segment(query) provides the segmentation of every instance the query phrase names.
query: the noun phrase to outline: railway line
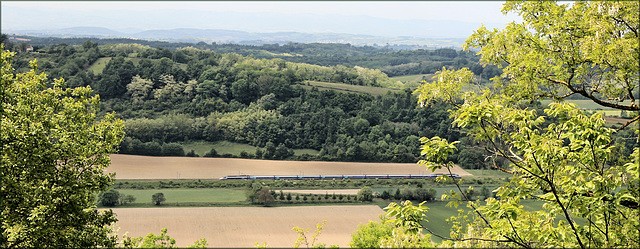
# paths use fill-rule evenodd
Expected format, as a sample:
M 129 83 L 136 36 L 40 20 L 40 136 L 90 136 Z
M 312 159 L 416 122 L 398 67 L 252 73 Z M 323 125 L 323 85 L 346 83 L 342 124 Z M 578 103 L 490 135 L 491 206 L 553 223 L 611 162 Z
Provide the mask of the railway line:
M 374 174 L 366 175 L 368 174 L 352 175 L 233 175 L 225 176 L 218 179 L 221 180 L 253 180 L 251 179 L 260 180 L 294 180 L 317 179 L 422 179 L 435 178 L 443 175 L 447 175 L 453 178 L 458 179 L 462 177 L 457 174 L 446 174 L 438 173 L 436 174 Z

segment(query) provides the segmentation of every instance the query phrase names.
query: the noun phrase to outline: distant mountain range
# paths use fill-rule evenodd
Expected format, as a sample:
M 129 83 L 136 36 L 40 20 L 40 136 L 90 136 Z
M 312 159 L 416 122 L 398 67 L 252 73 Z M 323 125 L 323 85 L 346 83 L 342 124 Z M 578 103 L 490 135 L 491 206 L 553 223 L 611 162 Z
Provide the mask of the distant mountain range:
M 233 30 L 215 29 L 191 29 L 187 28 L 152 30 L 148 30 L 132 33 L 121 32 L 106 28 L 98 27 L 71 27 L 73 28 L 34 30 L 3 30 L 2 33 L 20 35 L 25 35 L 43 37 L 72 37 L 76 38 L 80 37 L 103 38 L 128 38 L 150 40 L 158 40 L 172 42 L 189 42 L 194 43 L 201 42 L 212 43 L 210 42 L 225 43 L 254 44 L 267 44 L 292 42 L 303 43 L 317 42 L 332 43 L 349 43 L 353 45 L 383 45 L 387 44 L 394 45 L 414 45 L 432 47 L 452 47 L 459 48 L 465 40 L 461 38 L 443 39 L 432 39 L 426 38 L 405 36 L 395 37 L 389 37 L 366 35 L 360 35 L 340 33 L 316 33 L 282 32 L 260 33 L 249 32 Z
M 327 42 L 350 43 L 354 45 L 386 45 L 415 45 L 439 47 L 459 47 L 463 40 L 480 27 L 480 23 L 449 20 L 406 19 L 400 20 L 360 15 L 352 15 L 290 12 L 286 14 L 267 12 L 258 13 L 204 10 L 164 9 L 122 9 L 118 10 L 106 9 L 102 10 L 90 9 L 80 11 L 74 8 L 49 9 L 36 6 L 22 7 L 2 5 L 2 33 L 12 33 L 25 35 L 67 37 L 123 37 L 139 39 L 151 39 L 168 41 L 199 42 L 253 43 L 296 42 Z M 484 23 L 488 29 L 505 26 L 497 23 Z

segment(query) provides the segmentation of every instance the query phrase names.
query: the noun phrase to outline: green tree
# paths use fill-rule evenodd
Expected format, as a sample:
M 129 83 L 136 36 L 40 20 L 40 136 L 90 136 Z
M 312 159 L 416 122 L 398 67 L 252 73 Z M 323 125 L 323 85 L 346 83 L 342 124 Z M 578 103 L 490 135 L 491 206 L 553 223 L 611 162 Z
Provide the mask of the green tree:
M 150 92 L 153 87 L 153 83 L 151 80 L 143 79 L 138 75 L 137 75 L 132 78 L 131 84 L 130 82 L 126 87 L 127 91 L 131 98 L 134 103 L 140 103 L 148 99 Z
M 248 81 L 244 79 L 240 79 L 232 84 L 231 91 L 235 99 L 240 102 L 247 105 L 260 97 L 259 89 L 257 84 L 253 81 Z
M 217 151 L 216 152 L 215 148 L 212 148 L 209 152 L 205 153 L 204 157 L 218 157 L 219 155 Z
M 371 187 L 366 186 L 359 190 L 359 191 L 357 194 L 357 200 L 362 201 L 372 201 L 373 199 L 373 192 L 371 188 Z
M 172 75 L 161 75 L 159 79 L 160 83 L 163 87 L 154 90 L 153 93 L 154 98 L 163 101 L 169 101 L 172 99 L 183 95 L 186 87 L 186 84 L 182 82 L 177 82 Z
M 132 195 L 120 195 L 121 197 L 121 204 L 124 205 L 128 203 L 134 203 L 136 201 L 136 197 Z
M 470 212 L 453 218 L 458 224 L 451 233 L 451 237 L 439 236 L 445 240 L 441 247 L 500 247 L 504 246 L 531 247 L 634 247 L 640 244 L 640 218 L 638 206 L 640 196 L 638 172 L 640 152 L 636 147 L 632 157 L 622 161 L 612 159 L 615 145 L 612 135 L 640 119 L 638 115 L 617 129 L 607 127 L 601 114 L 586 114 L 571 103 L 563 102 L 563 98 L 573 95 L 580 95 L 602 106 L 633 111 L 640 110 L 633 92 L 638 85 L 640 52 L 638 35 L 640 10 L 638 2 L 575 2 L 571 4 L 559 4 L 549 1 L 507 1 L 502 12 L 515 12 L 522 17 L 524 23 L 512 23 L 502 30 L 479 29 L 467 41 L 466 48 L 479 47 L 483 62 L 504 66 L 502 75 L 493 79 L 493 87 L 489 90 L 461 93 L 462 87 L 470 83 L 473 74 L 465 68 L 457 71 L 444 70 L 438 73 L 437 81 L 423 85 L 416 91 L 423 106 L 435 101 L 443 101 L 452 104 L 453 125 L 472 135 L 476 142 L 486 147 L 487 157 L 508 160 L 510 166 L 493 165 L 513 174 L 510 181 L 498 188 L 496 194 L 500 198 L 487 198 L 486 203 L 474 201 L 461 189 L 444 196 L 455 206 L 464 202 L 471 208 Z M 430 169 L 449 168 L 454 165 L 446 158 L 455 151 L 457 142 L 448 142 L 445 138 L 421 138 L 424 160 L 419 163 Z M 408 204 L 403 206 L 391 205 L 387 209 L 390 216 L 396 217 L 397 224 L 409 224 L 419 229 L 425 228 L 421 224 L 425 210 Z M 554 101 L 541 113 L 527 107 L 527 102 L 550 98 Z M 526 211 L 520 203 L 523 199 L 536 199 L 543 203 L 542 210 Z M 576 222 L 579 217 L 584 223 Z
M 117 205 L 121 196 L 119 192 L 117 190 L 111 189 L 100 193 L 98 197 L 98 200 L 101 205 L 111 207 Z
M 382 239 L 393 237 L 393 232 L 394 227 L 393 223 L 388 221 L 387 217 L 383 215 L 380 216 L 381 222 L 371 221 L 366 224 L 362 225 L 358 225 L 358 230 L 357 230 L 351 234 L 351 240 L 349 244 L 350 248 L 381 248 L 380 243 Z
M 166 199 L 163 193 L 156 193 L 152 195 L 152 202 L 153 204 L 158 206 L 162 204 L 161 203 L 165 201 Z
M 121 247 L 126 248 L 177 248 L 175 239 L 170 237 L 167 233 L 167 228 L 163 228 L 158 236 L 152 233 L 150 233 L 143 237 L 129 237 L 125 235 L 122 241 Z M 202 238 L 202 239 L 195 241 L 193 245 L 188 246 L 187 248 L 207 248 L 208 244 L 206 239 Z
M 306 248 L 325 248 L 326 245 L 324 243 L 316 244 L 318 238 L 325 226 L 327 221 L 325 220 L 324 219 L 323 223 L 319 224 L 316 225 L 316 230 L 314 234 L 309 238 L 308 239 L 307 235 L 309 231 L 309 228 L 304 229 L 296 226 L 292 230 L 296 232 L 299 236 L 297 240 L 295 242 L 293 246 L 293 248 L 298 248 L 302 245 L 306 246 Z M 331 248 L 335 248 L 332 244 Z
M 166 143 L 161 146 L 162 155 L 167 156 L 185 156 L 184 150 L 182 146 L 183 145 L 181 145 L 177 143 Z
M 480 191 L 480 196 L 482 196 L 482 200 L 484 200 L 490 197 L 491 197 L 491 192 L 487 186 L 483 185 Z
M 99 97 L 94 95 L 90 88 L 66 88 L 64 80 L 48 81 L 45 74 L 38 74 L 36 62 L 31 63 L 32 71 L 16 74 L 11 65 L 13 54 L 2 49 L 1 64 L 2 68 L 1 123 L 2 158 L 1 163 L 2 188 L 0 201 L 2 208 L 0 245 L 4 248 L 27 247 L 51 248 L 74 247 L 114 247 L 116 239 L 108 226 L 117 220 L 111 210 L 99 211 L 95 209 L 95 196 L 98 192 L 107 190 L 113 179 L 113 175 L 105 175 L 104 170 L 110 163 L 109 154 L 116 152 L 116 147 L 123 138 L 123 123 L 110 113 L 98 121 L 94 113 L 98 110 Z
M 270 203 L 275 201 L 275 199 L 269 188 L 270 187 L 263 187 L 261 190 L 256 193 L 258 202 L 263 204 L 265 207 L 269 206 Z

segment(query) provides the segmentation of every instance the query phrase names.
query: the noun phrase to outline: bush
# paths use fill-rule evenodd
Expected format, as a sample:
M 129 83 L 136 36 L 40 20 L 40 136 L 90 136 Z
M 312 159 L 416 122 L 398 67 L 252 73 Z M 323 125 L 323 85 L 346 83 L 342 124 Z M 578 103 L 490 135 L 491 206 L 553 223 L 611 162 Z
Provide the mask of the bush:
M 206 153 L 205 154 L 203 157 L 218 157 L 219 155 L 217 151 L 213 148 L 208 152 Z
M 129 203 L 134 203 L 136 200 L 135 196 L 131 195 L 127 195 L 121 194 L 120 197 L 120 205 L 125 205 Z
M 161 146 L 162 155 L 165 156 L 185 156 L 185 153 L 182 146 L 180 144 L 174 143 L 166 143 Z
M 141 154 L 143 155 L 154 156 L 160 156 L 162 153 L 162 147 L 158 142 L 152 141 L 154 142 L 150 142 L 144 143 Z
M 120 195 L 118 191 L 113 189 L 111 189 L 106 191 L 99 194 L 98 199 L 99 203 L 103 206 L 107 206 L 111 207 L 117 205 L 119 201 Z
M 357 200 L 362 201 L 372 201 L 373 199 L 373 192 L 371 188 L 367 186 L 365 187 L 364 187 L 358 192 L 357 196 Z
M 185 156 L 190 157 L 199 157 L 199 155 L 195 153 L 196 152 L 192 149 L 191 151 L 187 152 Z
M 166 200 L 163 193 L 157 193 L 152 195 L 152 203 L 159 206 L 160 204 Z
M 388 190 L 384 190 L 381 195 L 381 197 L 383 200 L 387 200 L 391 199 L 391 195 Z

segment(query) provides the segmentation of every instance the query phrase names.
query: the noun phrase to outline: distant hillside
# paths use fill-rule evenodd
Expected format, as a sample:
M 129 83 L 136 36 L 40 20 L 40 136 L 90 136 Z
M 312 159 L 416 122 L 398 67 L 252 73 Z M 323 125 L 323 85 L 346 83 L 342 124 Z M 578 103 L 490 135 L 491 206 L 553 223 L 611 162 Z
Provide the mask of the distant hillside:
M 3 33 L 14 34 L 22 34 L 41 37 L 61 37 L 65 38 L 70 37 L 89 37 L 93 38 L 104 37 L 121 37 L 126 35 L 120 32 L 105 28 L 99 27 L 72 27 L 70 28 L 58 29 L 36 30 L 26 30 L 10 31 L 12 30 L 4 31 L 3 29 Z
M 148 30 L 129 34 L 101 27 L 73 27 L 62 29 L 28 30 L 3 30 L 3 33 L 14 35 L 25 35 L 43 37 L 52 37 L 75 38 L 89 37 L 94 38 L 124 38 L 157 40 L 173 42 L 189 42 L 196 43 L 202 41 L 208 43 L 225 43 L 248 44 L 256 45 L 293 42 L 302 43 L 312 43 L 316 42 L 327 43 L 347 43 L 358 46 L 369 45 L 414 45 L 435 48 L 445 47 L 460 48 L 465 39 L 460 38 L 444 39 L 433 39 L 407 36 L 391 37 L 337 33 L 311 33 L 289 32 L 257 33 L 233 30 L 215 29 L 191 29 L 187 28 L 156 30 Z

